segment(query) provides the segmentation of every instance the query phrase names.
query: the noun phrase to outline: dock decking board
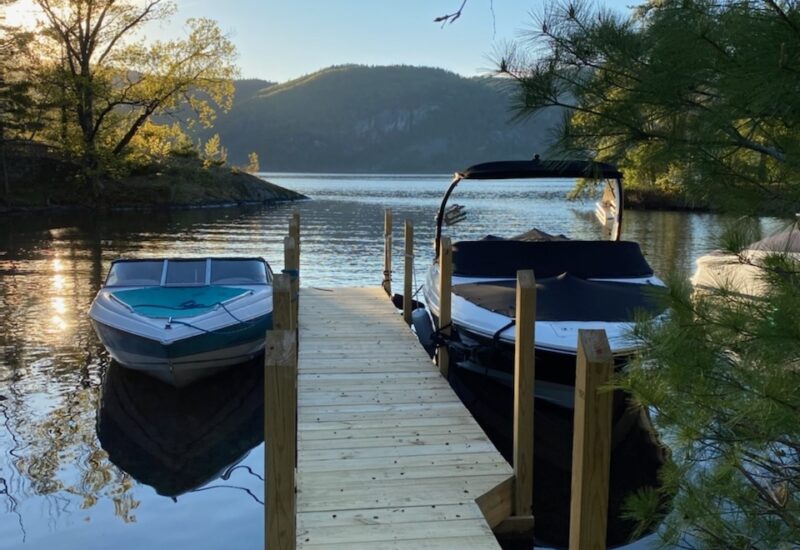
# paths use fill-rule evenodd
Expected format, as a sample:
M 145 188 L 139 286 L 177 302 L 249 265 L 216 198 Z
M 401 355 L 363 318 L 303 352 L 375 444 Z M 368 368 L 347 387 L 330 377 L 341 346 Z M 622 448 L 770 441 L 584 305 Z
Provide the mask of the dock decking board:
M 390 549 L 500 548 L 475 499 L 510 478 L 514 473 L 436 369 L 381 288 L 343 288 L 330 290 L 310 289 L 301 290 L 299 322 L 298 406 L 297 548 Z

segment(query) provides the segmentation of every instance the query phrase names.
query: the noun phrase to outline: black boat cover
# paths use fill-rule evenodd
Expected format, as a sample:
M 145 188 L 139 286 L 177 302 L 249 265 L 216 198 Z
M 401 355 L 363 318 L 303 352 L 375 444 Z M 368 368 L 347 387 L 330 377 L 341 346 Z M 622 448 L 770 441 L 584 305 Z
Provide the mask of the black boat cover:
M 456 242 L 452 247 L 453 274 L 460 276 L 485 277 L 515 277 L 518 270 L 533 269 L 537 278 L 554 277 L 566 272 L 581 278 L 619 278 L 648 277 L 653 275 L 653 271 L 644 257 L 637 243 L 625 241 L 542 241 L 480 240 Z
M 666 310 L 661 297 L 665 289 L 659 286 L 609 282 L 590 281 L 565 273 L 559 276 L 537 280 L 536 321 L 584 321 L 631 322 L 635 320 L 635 312 L 641 312 L 654 317 Z M 453 285 L 452 292 L 482 308 L 510 317 L 515 317 L 516 294 L 516 280 Z
M 507 179 L 530 178 L 593 178 L 597 179 L 610 178 L 621 178 L 622 175 L 617 168 L 609 164 L 591 161 L 575 160 L 540 160 L 538 157 L 532 160 L 522 161 L 502 161 L 490 162 L 474 165 L 459 173 L 462 179 Z

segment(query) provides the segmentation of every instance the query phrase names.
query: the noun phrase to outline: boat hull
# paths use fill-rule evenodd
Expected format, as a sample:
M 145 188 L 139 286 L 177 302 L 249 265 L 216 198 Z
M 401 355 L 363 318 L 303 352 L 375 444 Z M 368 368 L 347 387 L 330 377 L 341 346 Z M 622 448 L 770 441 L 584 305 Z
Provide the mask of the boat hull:
M 270 313 L 247 322 L 246 326 L 235 325 L 197 335 L 170 343 L 165 343 L 121 330 L 94 319 L 92 323 L 98 336 L 113 359 L 125 367 L 140 371 L 175 387 L 183 387 L 196 381 L 213 375 L 228 367 L 249 361 L 264 349 L 265 332 L 272 326 L 272 314 Z

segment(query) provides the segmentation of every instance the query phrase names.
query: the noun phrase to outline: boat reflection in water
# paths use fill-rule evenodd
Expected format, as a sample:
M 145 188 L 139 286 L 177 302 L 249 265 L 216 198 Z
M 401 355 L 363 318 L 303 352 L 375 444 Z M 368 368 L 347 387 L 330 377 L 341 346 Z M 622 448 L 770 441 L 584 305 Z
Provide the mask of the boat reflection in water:
M 98 439 L 112 462 L 140 482 L 152 486 L 160 495 L 175 497 L 202 486 L 219 477 L 226 479 L 235 465 L 264 440 L 263 355 L 250 362 L 182 389 L 177 389 L 139 372 L 124 368 L 112 361 L 106 374 L 97 421 Z

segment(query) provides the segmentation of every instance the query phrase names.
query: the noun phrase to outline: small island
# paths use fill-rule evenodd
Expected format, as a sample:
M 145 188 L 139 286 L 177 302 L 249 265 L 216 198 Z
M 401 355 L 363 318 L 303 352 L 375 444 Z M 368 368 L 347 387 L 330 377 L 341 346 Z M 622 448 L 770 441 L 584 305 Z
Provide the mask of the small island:
M 97 183 L 98 195 L 93 195 L 92 188 L 82 183 L 80 166 L 74 162 L 64 159 L 58 151 L 33 142 L 19 143 L 10 151 L 6 150 L 5 169 L 5 192 L 0 203 L 0 213 L 71 209 L 99 209 L 103 210 L 132 209 L 150 210 L 157 209 L 210 207 L 258 204 L 306 199 L 304 195 L 271 183 L 242 168 L 229 166 L 224 163 L 206 163 L 196 155 L 172 155 L 137 166 L 120 175 L 104 174 Z

